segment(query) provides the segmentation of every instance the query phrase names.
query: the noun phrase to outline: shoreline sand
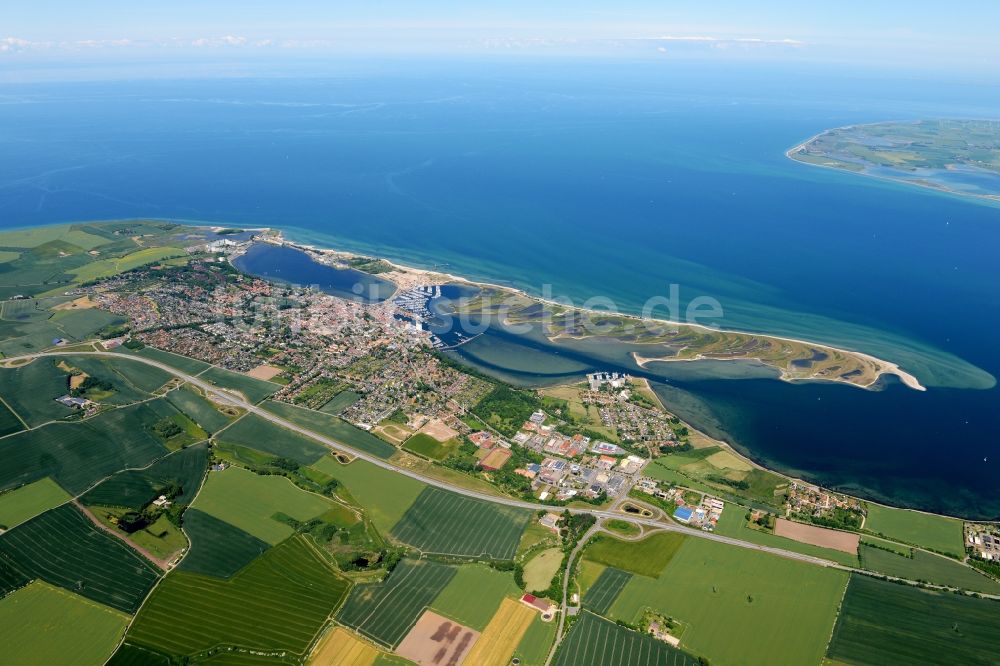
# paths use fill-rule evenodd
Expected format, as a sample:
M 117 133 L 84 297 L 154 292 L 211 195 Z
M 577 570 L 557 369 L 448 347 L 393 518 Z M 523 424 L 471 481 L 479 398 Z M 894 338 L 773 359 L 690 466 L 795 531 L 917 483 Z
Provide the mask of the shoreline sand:
M 418 275 L 435 281 L 430 284 L 458 283 L 481 288 L 486 287 L 506 292 L 544 304 L 560 307 L 567 307 L 582 312 L 598 312 L 575 306 L 568 306 L 555 300 L 534 296 L 521 289 L 504 285 L 470 279 L 449 273 L 405 265 L 388 259 L 293 241 L 286 238 L 281 228 L 260 228 L 255 230 L 275 234 L 264 241 L 291 247 L 316 254 L 342 258 L 363 257 L 377 259 L 391 266 L 396 270 L 378 274 L 400 286 L 398 278 L 394 278 L 393 273 Z M 779 368 L 781 381 L 819 381 L 850 385 L 869 390 L 886 374 L 897 376 L 904 385 L 919 392 L 926 390 L 917 377 L 903 369 L 897 364 L 860 351 L 836 347 L 829 344 L 764 333 L 757 333 L 732 329 L 717 329 L 706 325 L 643 317 L 629 313 L 613 312 L 617 316 L 639 322 L 647 322 L 714 332 L 719 331 L 736 334 L 761 337 L 816 347 L 822 350 L 854 355 L 879 366 L 880 370 L 870 383 L 863 385 L 836 379 L 797 377 L 788 377 L 785 369 Z M 644 363 L 659 361 L 669 362 L 710 360 L 757 361 L 771 367 L 776 367 L 758 358 L 746 357 L 729 359 L 695 358 L 643 358 Z M 636 357 L 637 365 L 644 367 L 643 363 Z

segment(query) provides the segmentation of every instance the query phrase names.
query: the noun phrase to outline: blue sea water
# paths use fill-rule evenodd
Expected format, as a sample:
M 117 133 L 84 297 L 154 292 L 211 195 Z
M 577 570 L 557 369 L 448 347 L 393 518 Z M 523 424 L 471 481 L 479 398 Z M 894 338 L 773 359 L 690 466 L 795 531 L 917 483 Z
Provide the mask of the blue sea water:
M 783 155 L 789 147 L 828 127 L 891 119 L 996 116 L 1000 88 L 914 77 L 888 78 L 835 69 L 577 61 L 409 63 L 323 77 L 5 85 L 0 91 L 0 225 L 4 227 L 140 216 L 284 227 L 296 239 L 329 244 L 523 288 L 583 300 L 600 295 L 630 313 L 678 283 L 682 301 L 709 295 L 725 308 L 721 326 L 809 338 L 865 351 L 899 363 L 930 388 L 921 394 L 889 380 L 881 391 L 817 384 L 788 384 L 764 377 L 758 369 L 721 364 L 649 369 L 666 382 L 659 390 L 681 414 L 776 468 L 886 501 L 975 517 L 1000 516 L 1000 395 L 994 379 L 1000 372 L 995 330 L 1000 322 L 1000 208 L 957 197 L 792 162 Z M 467 351 L 521 381 L 546 381 L 613 361 L 597 353 L 538 364 L 516 342 L 482 337 Z

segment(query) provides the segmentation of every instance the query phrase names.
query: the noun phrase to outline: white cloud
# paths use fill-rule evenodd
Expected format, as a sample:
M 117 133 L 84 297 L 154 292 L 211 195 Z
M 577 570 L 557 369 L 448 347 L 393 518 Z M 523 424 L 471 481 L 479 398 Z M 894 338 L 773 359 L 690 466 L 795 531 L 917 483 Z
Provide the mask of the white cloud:
M 0 39 L 0 53 L 13 53 L 26 50 L 31 48 L 33 43 L 26 40 L 14 37 L 8 37 Z
M 238 47 L 245 46 L 248 42 L 247 37 L 239 36 L 228 35 L 219 37 L 205 37 L 192 40 L 189 45 L 196 47 L 229 47 L 227 46 Z
M 653 41 L 706 43 L 714 45 L 739 44 L 756 45 L 768 45 L 801 46 L 805 45 L 805 42 L 794 39 L 768 39 L 753 37 L 727 38 L 721 38 L 709 36 L 680 36 L 666 35 L 652 40 Z

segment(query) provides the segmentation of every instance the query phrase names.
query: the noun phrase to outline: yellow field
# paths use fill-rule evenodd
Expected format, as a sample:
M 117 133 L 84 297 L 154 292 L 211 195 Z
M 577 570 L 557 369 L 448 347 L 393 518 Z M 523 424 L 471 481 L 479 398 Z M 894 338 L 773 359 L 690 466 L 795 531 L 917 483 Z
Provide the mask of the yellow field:
M 493 617 L 468 655 L 464 663 L 479 666 L 504 666 L 509 663 L 511 657 L 529 626 L 536 616 L 536 612 L 519 602 L 505 597 L 497 613 Z
M 307 661 L 310 666 L 372 666 L 380 654 L 377 649 L 357 638 L 349 631 L 341 627 L 334 627 L 321 640 Z
M 752 466 L 726 450 L 721 450 L 705 458 L 705 460 L 717 468 L 743 471 L 750 471 Z

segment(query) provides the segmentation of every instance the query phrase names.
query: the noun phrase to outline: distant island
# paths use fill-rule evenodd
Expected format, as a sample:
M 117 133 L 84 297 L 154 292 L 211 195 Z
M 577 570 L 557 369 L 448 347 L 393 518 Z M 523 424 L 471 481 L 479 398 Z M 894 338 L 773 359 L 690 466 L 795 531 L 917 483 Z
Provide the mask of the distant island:
M 809 164 L 848 171 L 976 198 L 1000 201 L 1000 120 L 923 120 L 914 122 L 889 122 L 855 125 L 827 130 L 788 150 L 786 154 L 792 159 Z

